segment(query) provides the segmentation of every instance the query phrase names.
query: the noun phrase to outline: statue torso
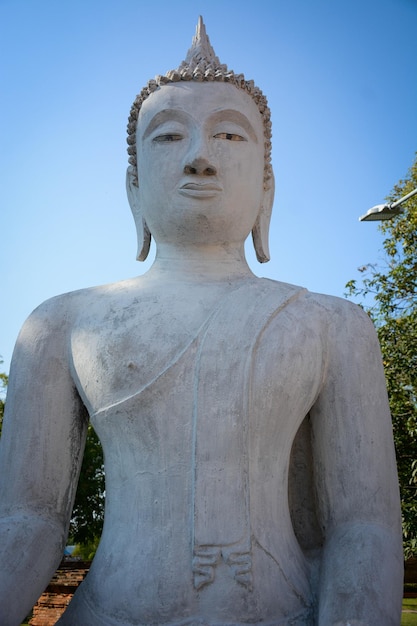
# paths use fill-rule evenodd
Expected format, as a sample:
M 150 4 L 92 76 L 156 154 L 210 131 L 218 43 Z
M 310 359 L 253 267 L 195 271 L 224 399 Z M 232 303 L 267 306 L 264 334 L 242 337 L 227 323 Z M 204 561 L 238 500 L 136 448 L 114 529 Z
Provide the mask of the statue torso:
M 159 293 L 153 289 L 102 294 L 80 317 L 71 338 L 74 377 L 104 448 L 106 468 L 106 519 L 102 540 L 90 573 L 67 613 L 92 624 L 185 624 L 292 623 L 310 623 L 312 594 L 309 584 L 309 569 L 293 531 L 288 502 L 288 472 L 292 443 L 319 390 L 323 369 L 323 348 L 317 319 L 312 318 L 305 293 L 298 288 L 253 279 L 239 285 L 235 295 L 230 287 L 194 291 L 187 302 L 172 288 Z

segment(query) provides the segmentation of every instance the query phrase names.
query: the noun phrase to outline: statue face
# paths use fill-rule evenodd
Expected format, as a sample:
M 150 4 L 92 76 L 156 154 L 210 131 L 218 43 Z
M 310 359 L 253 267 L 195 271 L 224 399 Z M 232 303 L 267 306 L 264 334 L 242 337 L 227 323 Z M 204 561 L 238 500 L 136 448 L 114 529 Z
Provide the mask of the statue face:
M 243 242 L 251 231 L 263 200 L 264 132 L 262 120 L 254 101 L 245 92 L 225 83 L 206 83 L 180 82 L 163 86 L 146 99 L 140 111 L 137 132 L 138 173 L 139 177 L 138 204 L 152 234 L 157 242 L 210 244 Z

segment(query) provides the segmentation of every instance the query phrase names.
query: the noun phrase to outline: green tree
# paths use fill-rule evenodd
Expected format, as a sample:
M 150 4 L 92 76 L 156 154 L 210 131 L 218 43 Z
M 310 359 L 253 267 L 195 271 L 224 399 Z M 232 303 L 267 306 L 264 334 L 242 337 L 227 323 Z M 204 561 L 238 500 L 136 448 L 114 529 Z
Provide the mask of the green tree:
M 104 517 L 105 482 L 103 453 L 101 444 L 91 424 L 88 428 L 85 450 L 71 521 L 69 534 L 71 543 L 80 544 L 81 550 L 87 550 L 90 554 L 94 553 L 101 535 Z
M 347 284 L 348 295 L 358 297 L 373 320 L 380 340 L 392 416 L 401 494 L 405 557 L 417 554 L 417 330 L 417 195 L 403 203 L 404 212 L 389 221 L 382 222 L 379 228 L 384 235 L 383 246 L 384 255 L 381 264 L 369 264 L 358 269 L 362 274 L 361 281 L 352 280 Z M 409 171 L 407 177 L 396 185 L 387 200 L 392 202 L 404 196 L 417 187 L 417 154 L 416 159 Z

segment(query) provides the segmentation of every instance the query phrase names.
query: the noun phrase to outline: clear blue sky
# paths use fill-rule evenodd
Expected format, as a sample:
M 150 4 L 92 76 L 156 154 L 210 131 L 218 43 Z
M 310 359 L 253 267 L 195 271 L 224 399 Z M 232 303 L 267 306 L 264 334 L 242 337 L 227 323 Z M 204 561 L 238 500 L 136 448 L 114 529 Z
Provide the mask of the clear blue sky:
M 358 217 L 373 205 L 381 202 L 412 164 L 417 146 L 417 0 L 307 0 L 221 1 L 63 0 L 0 0 L 1 120 L 1 249 L 0 352 L 7 372 L 16 335 L 28 314 L 42 301 L 59 293 L 125 278 L 147 270 L 145 266 L 135 261 L 136 239 L 124 187 L 126 161 L 125 124 L 132 100 L 149 78 L 179 65 L 190 45 L 199 13 L 203 15 L 211 42 L 222 62 L 256 82 L 268 96 L 273 120 L 273 164 L 276 176 L 276 196 L 271 231 L 271 263 L 259 266 L 250 255 L 251 267 L 260 275 L 304 285 L 311 290 L 343 296 L 345 282 L 357 275 L 357 266 L 379 259 L 382 238 L 375 223 L 358 223 Z

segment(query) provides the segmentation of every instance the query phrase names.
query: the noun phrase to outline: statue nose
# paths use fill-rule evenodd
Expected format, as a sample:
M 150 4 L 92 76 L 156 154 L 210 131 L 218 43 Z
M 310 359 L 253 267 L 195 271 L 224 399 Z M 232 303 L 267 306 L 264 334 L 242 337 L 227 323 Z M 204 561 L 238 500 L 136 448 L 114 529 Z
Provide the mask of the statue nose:
M 192 175 L 207 176 L 213 176 L 217 174 L 217 170 L 207 159 L 203 158 L 197 158 L 186 164 L 184 168 L 184 174 Z

